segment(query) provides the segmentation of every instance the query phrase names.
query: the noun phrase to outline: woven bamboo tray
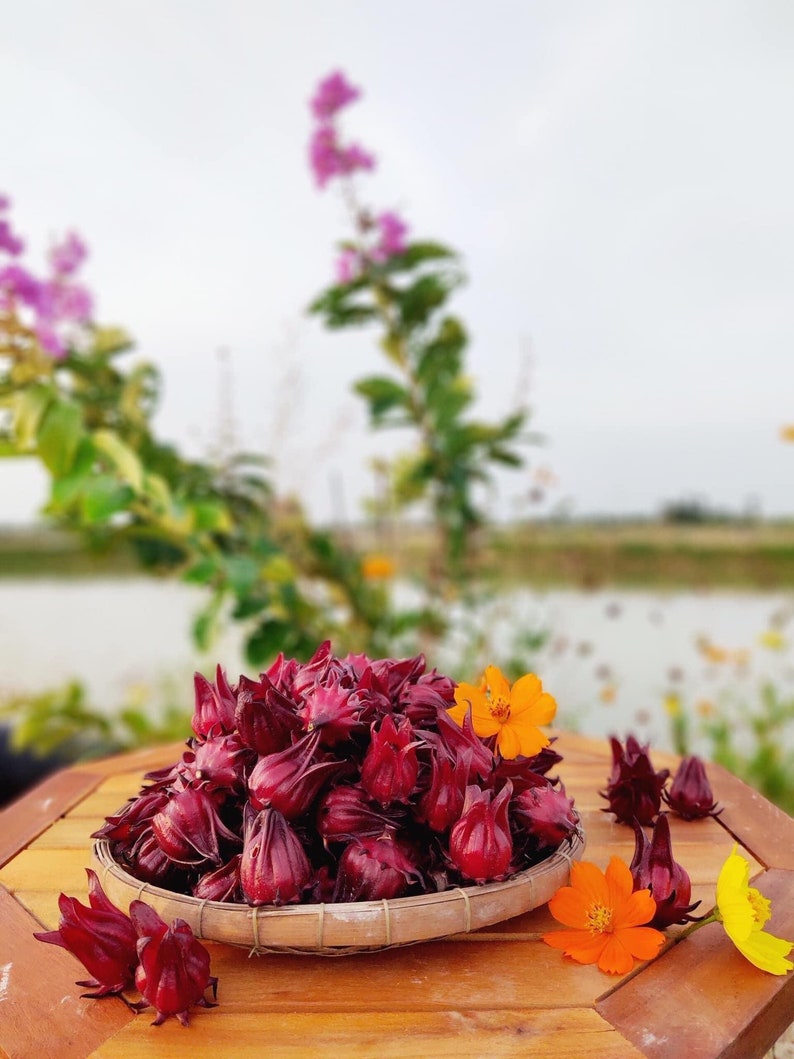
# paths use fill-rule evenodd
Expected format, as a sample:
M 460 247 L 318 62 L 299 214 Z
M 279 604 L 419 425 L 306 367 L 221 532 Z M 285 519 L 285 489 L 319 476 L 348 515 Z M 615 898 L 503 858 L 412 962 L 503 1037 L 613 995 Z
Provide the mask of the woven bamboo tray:
M 465 933 L 517 916 L 547 903 L 561 885 L 568 883 L 571 861 L 580 859 L 584 848 L 584 834 L 576 831 L 547 859 L 505 881 L 390 900 L 364 902 L 253 907 L 199 899 L 175 893 L 133 878 L 112 859 L 108 840 L 96 840 L 93 849 L 94 866 L 110 900 L 126 911 L 133 899 L 144 899 L 168 922 L 177 916 L 189 923 L 198 938 L 248 948 L 252 953 L 277 952 L 328 955 L 344 955 L 404 945 Z

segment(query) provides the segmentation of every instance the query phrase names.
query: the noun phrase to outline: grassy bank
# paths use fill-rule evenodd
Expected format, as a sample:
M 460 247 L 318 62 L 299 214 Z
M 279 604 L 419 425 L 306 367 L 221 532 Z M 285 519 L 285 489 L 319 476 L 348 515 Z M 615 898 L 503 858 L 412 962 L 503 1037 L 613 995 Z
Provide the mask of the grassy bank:
M 694 588 L 719 587 L 781 589 L 794 587 L 794 522 L 779 523 L 678 525 L 649 522 L 610 522 L 526 523 L 497 528 L 483 535 L 474 573 L 513 583 L 547 586 L 597 587 L 610 585 L 630 587 L 661 586 Z M 51 529 L 0 530 L 0 577 L 93 577 L 128 576 L 140 571 L 133 554 L 123 547 L 85 552 L 78 539 Z M 423 576 L 433 544 L 430 531 L 422 526 L 398 525 L 379 530 L 360 526 L 345 533 L 362 552 L 383 553 L 393 558 L 398 576 Z

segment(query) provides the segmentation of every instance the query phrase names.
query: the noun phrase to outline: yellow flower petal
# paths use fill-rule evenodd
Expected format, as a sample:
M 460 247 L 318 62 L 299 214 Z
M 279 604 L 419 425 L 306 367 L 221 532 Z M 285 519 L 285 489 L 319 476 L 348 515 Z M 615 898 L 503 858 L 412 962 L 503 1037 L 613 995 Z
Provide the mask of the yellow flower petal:
M 785 958 L 793 948 L 792 942 L 778 938 L 761 930 L 756 930 L 751 932 L 750 936 L 740 943 L 735 943 L 742 955 L 755 966 L 762 970 L 778 975 L 784 975 L 790 970 L 794 968 L 792 961 Z

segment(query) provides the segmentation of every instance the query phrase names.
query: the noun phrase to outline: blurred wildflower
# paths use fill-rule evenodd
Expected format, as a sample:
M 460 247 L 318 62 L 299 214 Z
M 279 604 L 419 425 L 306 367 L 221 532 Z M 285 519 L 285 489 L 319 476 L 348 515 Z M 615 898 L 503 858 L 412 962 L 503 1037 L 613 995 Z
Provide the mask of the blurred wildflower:
M 396 571 L 396 566 L 393 560 L 388 556 L 383 554 L 373 553 L 363 557 L 361 567 L 363 577 L 367 580 L 386 580 L 394 578 Z
M 663 707 L 668 716 L 672 718 L 680 717 L 682 710 L 681 700 L 680 696 L 674 693 L 668 693 L 663 700 Z
M 786 639 L 778 629 L 774 628 L 770 628 L 761 633 L 758 638 L 759 644 L 767 649 L 775 651 L 782 651 L 786 646 Z
M 794 442 L 794 424 L 787 424 L 781 428 L 780 435 L 781 439 L 785 442 Z
M 562 887 L 549 902 L 549 909 L 554 918 L 570 929 L 551 932 L 544 935 L 543 940 L 583 965 L 597 963 L 600 970 L 612 974 L 625 974 L 632 970 L 635 959 L 648 960 L 655 958 L 664 942 L 664 934 L 648 926 L 656 912 L 656 905 L 648 889 L 633 890 L 633 880 L 628 866 L 617 857 L 612 857 L 604 874 L 594 863 L 574 862 L 571 866 L 571 885 Z

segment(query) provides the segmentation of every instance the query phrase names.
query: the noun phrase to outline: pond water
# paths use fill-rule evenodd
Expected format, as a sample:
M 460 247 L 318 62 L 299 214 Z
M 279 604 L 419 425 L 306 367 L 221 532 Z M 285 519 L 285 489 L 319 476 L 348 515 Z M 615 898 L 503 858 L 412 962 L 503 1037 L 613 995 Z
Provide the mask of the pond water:
M 789 643 L 794 601 L 783 593 L 708 592 L 688 593 L 559 590 L 536 592 L 520 590 L 457 615 L 454 635 L 431 661 L 443 671 L 471 679 L 474 673 L 459 671 L 465 657 L 470 664 L 501 663 L 510 644 L 528 634 L 543 633 L 545 643 L 530 654 L 533 666 L 558 702 L 558 725 L 595 735 L 634 733 L 661 748 L 671 748 L 670 721 L 671 696 L 691 715 L 695 730 L 718 711 L 745 713 L 756 709 L 763 684 L 771 681 L 784 696 L 794 696 L 794 661 Z M 70 581 L 0 580 L 0 695 L 47 690 L 76 677 L 86 685 L 92 705 L 111 712 L 131 700 L 192 705 L 192 672 L 198 668 L 209 675 L 219 661 L 232 679 L 252 669 L 243 660 L 239 629 L 229 629 L 206 657 L 197 653 L 189 638 L 190 623 L 205 597 L 201 590 L 174 583 L 137 579 Z

